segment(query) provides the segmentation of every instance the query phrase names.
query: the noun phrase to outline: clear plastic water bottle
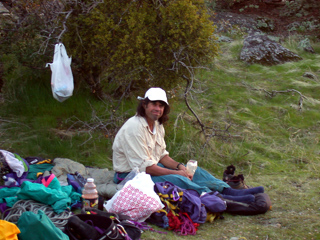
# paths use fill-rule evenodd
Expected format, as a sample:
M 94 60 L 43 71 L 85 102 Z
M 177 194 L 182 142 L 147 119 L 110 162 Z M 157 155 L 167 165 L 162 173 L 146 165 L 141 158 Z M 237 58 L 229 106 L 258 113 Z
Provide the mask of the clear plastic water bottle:
M 13 178 L 11 177 L 3 176 L 4 181 L 5 181 L 4 185 L 7 186 L 19 186 L 18 182 Z
M 82 197 L 83 201 L 82 204 L 82 208 L 98 208 L 98 193 L 96 189 L 96 185 L 94 183 L 94 179 L 92 178 L 88 178 L 86 183 L 84 186 L 82 193 Z
M 197 161 L 195 160 L 190 160 L 187 162 L 187 166 L 186 166 L 188 173 L 192 174 L 193 176 L 197 168 Z

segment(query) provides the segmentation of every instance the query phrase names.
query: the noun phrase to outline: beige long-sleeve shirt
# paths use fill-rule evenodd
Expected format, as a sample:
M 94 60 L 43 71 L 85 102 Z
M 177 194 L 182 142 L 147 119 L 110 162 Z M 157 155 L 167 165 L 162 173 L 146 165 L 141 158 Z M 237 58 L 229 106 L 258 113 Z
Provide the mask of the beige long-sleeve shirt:
M 169 154 L 166 150 L 166 146 L 164 138 L 165 132 L 163 125 L 160 125 L 158 121 L 155 122 L 154 129 L 152 133 L 145 118 L 138 116 L 134 116 L 129 119 L 125 123 L 121 128 L 117 134 L 114 141 L 112 149 L 113 149 L 113 169 L 117 172 L 130 172 L 134 167 L 138 167 L 140 172 L 146 171 L 146 168 L 153 165 L 158 163 L 163 157 Z

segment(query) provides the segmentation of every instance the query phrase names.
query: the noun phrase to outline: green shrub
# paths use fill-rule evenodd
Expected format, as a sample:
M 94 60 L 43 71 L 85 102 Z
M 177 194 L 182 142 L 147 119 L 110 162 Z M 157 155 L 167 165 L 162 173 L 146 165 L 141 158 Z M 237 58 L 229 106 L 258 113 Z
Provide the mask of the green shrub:
M 213 33 L 215 29 L 211 22 L 203 1 L 192 1 L 186 0 L 174 1 L 170 0 L 162 1 L 160 5 L 158 1 L 119 1 L 107 0 L 97 6 L 94 10 L 87 14 L 79 14 L 75 11 L 68 22 L 68 30 L 64 37 L 65 44 L 79 67 L 79 72 L 86 80 L 95 92 L 110 88 L 110 83 L 115 90 L 124 85 L 121 91 L 125 92 L 125 88 L 135 88 L 139 87 L 146 88 L 153 85 L 169 88 L 176 86 L 181 80 L 181 75 L 190 75 L 184 65 L 194 67 L 208 64 L 217 53 L 217 45 L 214 41 Z
M 213 33 L 215 28 L 209 18 L 208 10 L 202 0 L 127 1 L 127 0 L 94 2 L 85 0 L 60 2 L 54 1 L 26 0 L 28 1 L 17 0 L 11 9 L 11 15 L 1 20 L 0 56 L 4 54 L 14 54 L 19 64 L 30 69 L 38 69 L 43 70 L 46 63 L 51 62 L 55 43 L 62 41 L 73 59 L 72 66 L 76 83 L 84 81 L 90 86 L 90 90 L 102 99 L 106 93 L 117 93 L 116 98 L 134 89 L 141 88 L 146 88 L 152 85 L 157 85 L 167 89 L 175 86 L 182 81 L 182 77 L 190 74 L 186 66 L 193 68 L 206 65 L 216 56 L 218 49 Z

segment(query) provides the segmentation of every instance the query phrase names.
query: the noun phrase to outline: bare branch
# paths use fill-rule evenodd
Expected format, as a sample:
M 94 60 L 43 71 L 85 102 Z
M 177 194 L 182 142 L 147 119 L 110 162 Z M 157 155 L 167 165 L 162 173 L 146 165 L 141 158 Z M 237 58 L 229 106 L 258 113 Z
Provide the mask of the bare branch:
M 175 142 L 176 138 L 176 130 L 178 125 L 178 121 L 179 119 L 183 119 L 183 115 L 185 113 L 182 114 L 181 112 L 177 117 L 174 124 L 174 137 L 173 142 Z
M 202 149 L 206 147 L 211 138 L 215 136 L 226 137 L 230 138 L 233 137 L 240 137 L 237 135 L 233 136 L 229 133 L 229 129 L 231 126 L 231 124 L 227 124 L 225 129 L 223 130 L 216 129 L 212 127 L 205 126 L 200 119 L 196 113 L 191 107 L 188 101 L 188 96 L 192 93 L 190 93 L 193 89 L 193 82 L 198 80 L 195 77 L 194 69 L 208 69 L 203 66 L 191 66 L 191 62 L 188 54 L 183 51 L 187 48 L 185 47 L 181 47 L 178 52 L 173 52 L 174 59 L 175 59 L 170 70 L 173 71 L 179 71 L 182 66 L 186 71 L 187 69 L 188 76 L 185 74 L 182 75 L 182 78 L 186 80 L 187 82 L 186 88 L 184 94 L 184 99 L 187 107 L 195 117 L 198 123 L 201 128 L 201 132 L 205 135 L 206 141 Z M 175 127 L 180 116 L 181 119 L 181 114 L 176 118 Z M 210 128 L 211 132 L 209 135 L 205 132 Z
M 1 118 L 0 119 L 0 124 L 2 122 L 11 123 L 15 124 L 22 125 L 30 129 L 30 126 L 27 125 L 23 123 L 9 120 Z
M 203 123 L 202 123 L 200 119 L 190 105 L 187 98 L 189 93 L 193 86 L 193 84 L 195 77 L 194 71 L 194 67 L 188 65 L 183 61 L 186 60 L 189 64 L 190 62 L 189 55 L 185 53 L 183 53 L 184 48 L 186 47 L 181 47 L 178 52 L 173 52 L 173 54 L 175 61 L 172 65 L 172 68 L 169 70 L 178 71 L 179 67 L 180 66 L 184 67 L 187 71 L 188 72 L 190 77 L 185 76 L 187 75 L 182 75 L 182 78 L 186 80 L 188 82 L 187 83 L 184 95 L 185 102 L 188 108 L 196 118 L 200 126 L 203 133 L 205 133 L 205 127 Z
M 277 94 L 290 93 L 295 92 L 293 93 L 298 93 L 300 95 L 298 103 L 299 108 L 297 109 L 300 111 L 302 111 L 303 104 L 303 100 L 308 98 L 305 96 L 300 92 L 294 89 L 281 90 L 281 91 L 274 90 L 268 91 L 263 88 L 257 88 L 250 86 L 247 84 L 243 82 L 242 83 L 242 84 L 252 89 L 252 90 L 265 92 L 266 93 L 268 97 L 272 98 L 276 96 Z
M 52 1 L 41 1 L 39 6 L 31 7 L 29 8 L 24 5 L 20 5 L 16 4 L 18 6 L 11 9 L 15 16 L 17 16 L 16 21 L 17 28 L 24 23 L 27 23 L 29 16 L 36 17 L 39 24 L 42 28 L 39 36 L 43 39 L 43 41 L 37 53 L 38 54 L 45 54 L 49 43 L 56 43 L 60 42 L 64 34 L 67 30 L 66 24 L 69 18 L 76 8 L 81 14 L 87 14 L 91 12 L 95 7 L 104 2 L 103 0 L 94 0 L 90 1 L 80 0 L 54 0 Z
M 63 27 L 63 29 L 59 36 L 57 38 L 57 43 L 59 43 L 62 36 L 65 32 L 67 30 L 66 23 L 67 20 L 70 15 L 73 11 L 74 10 L 70 10 L 67 14 L 63 22 L 62 21 Z
M 124 98 L 124 97 L 130 90 L 132 83 L 132 81 L 130 81 L 130 82 L 126 88 L 118 102 L 118 104 L 115 108 L 114 111 L 117 111 L 120 106 L 121 103 L 123 98 Z
M 199 123 L 200 126 L 203 133 L 205 134 L 205 127 L 203 123 L 202 123 L 200 119 L 195 112 L 191 107 L 188 102 L 187 97 L 188 94 L 193 83 L 192 79 L 187 78 L 184 74 L 183 77 L 183 78 L 187 80 L 187 84 L 184 95 L 185 102 L 188 108 L 196 118 L 198 123 Z
M 118 117 L 117 119 L 113 114 L 106 114 L 106 116 L 97 116 L 96 111 L 90 103 L 88 102 L 92 110 L 91 113 L 91 119 L 88 121 L 83 121 L 78 118 L 79 117 L 73 116 L 69 118 L 64 122 L 68 123 L 71 122 L 70 126 L 67 130 L 67 132 L 72 132 L 76 131 L 79 134 L 84 134 L 82 133 L 88 134 L 89 137 L 82 143 L 81 142 L 80 146 L 84 145 L 88 142 L 93 139 L 93 133 L 100 132 L 104 134 L 100 136 L 107 137 L 112 137 L 115 133 L 118 127 L 116 123 L 121 122 Z M 110 111 L 105 111 L 108 112 Z

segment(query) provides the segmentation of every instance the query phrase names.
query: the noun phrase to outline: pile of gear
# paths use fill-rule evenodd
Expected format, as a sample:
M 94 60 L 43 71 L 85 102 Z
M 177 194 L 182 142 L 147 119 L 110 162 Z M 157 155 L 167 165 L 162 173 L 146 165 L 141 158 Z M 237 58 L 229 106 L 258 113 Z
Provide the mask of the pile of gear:
M 40 157 L 29 157 L 23 158 L 17 154 L 0 149 L 0 173 L 1 177 L 0 192 L 0 207 L 1 221 L 0 235 L 5 239 L 33 240 L 52 239 L 70 239 L 74 240 L 87 239 L 110 239 L 131 240 L 140 239 L 142 232 L 147 230 L 165 234 L 166 232 L 153 230 L 152 225 L 175 232 L 180 235 L 195 235 L 201 224 L 223 218 L 223 213 L 246 215 L 262 214 L 271 209 L 271 203 L 267 193 L 255 194 L 255 201 L 249 204 L 237 202 L 225 199 L 217 192 L 211 192 L 200 195 L 195 190 L 183 189 L 169 182 L 153 183 L 149 175 L 145 173 L 137 173 L 129 180 L 122 184 L 111 183 L 114 172 L 104 169 L 87 168 L 80 164 L 68 159 L 44 159 Z M 82 203 L 82 190 L 87 178 L 95 178 L 99 195 L 99 201 L 98 208 L 84 207 Z M 244 182 L 243 175 L 234 176 L 235 167 L 232 165 L 227 167 L 223 175 L 223 180 L 233 188 L 249 188 Z

